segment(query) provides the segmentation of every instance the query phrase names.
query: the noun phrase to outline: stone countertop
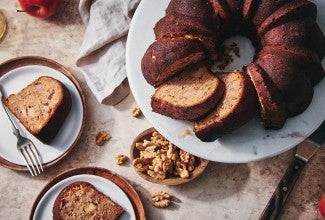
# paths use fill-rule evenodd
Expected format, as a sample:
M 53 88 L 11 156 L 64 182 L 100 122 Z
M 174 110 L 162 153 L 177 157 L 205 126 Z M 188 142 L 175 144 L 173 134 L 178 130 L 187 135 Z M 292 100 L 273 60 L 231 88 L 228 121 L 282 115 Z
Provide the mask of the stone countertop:
M 210 162 L 204 173 L 192 182 L 176 186 L 165 186 L 146 182 L 135 173 L 130 161 L 124 165 L 120 166 L 115 164 L 115 155 L 120 154 L 129 155 L 130 145 L 135 137 L 142 131 L 152 126 L 144 117 L 134 118 L 131 114 L 132 109 L 138 106 L 131 94 L 119 104 L 113 107 L 100 104 L 90 91 L 75 63 L 83 37 L 84 27 L 79 16 L 77 0 L 63 0 L 57 14 L 49 19 L 45 20 L 38 19 L 15 11 L 19 8 L 15 0 L 1 0 L 0 9 L 7 19 L 8 29 L 5 37 L 0 44 L 0 63 L 12 58 L 29 55 L 45 57 L 56 61 L 65 66 L 79 81 L 86 99 L 87 116 L 83 134 L 77 145 L 67 157 L 63 160 L 47 169 L 45 173 L 35 178 L 31 177 L 28 173 L 14 171 L 0 166 L 0 219 L 28 219 L 34 201 L 39 193 L 48 182 L 59 174 L 69 169 L 88 166 L 103 167 L 121 175 L 129 181 L 138 193 L 143 203 L 147 219 L 210 219 L 257 219 L 267 203 L 280 179 L 294 156 L 295 150 L 291 150 L 272 158 L 257 162 L 242 164 L 229 164 Z M 325 151 L 324 146 L 306 167 L 287 201 L 279 219 L 321 219 L 317 209 L 317 204 L 325 186 Z M 163 209 L 152 207 L 150 194 L 161 190 L 165 191 L 174 197 L 174 202 L 170 207 Z M 106 130 L 112 137 L 104 146 L 96 146 L 95 141 L 95 135 L 100 130 Z

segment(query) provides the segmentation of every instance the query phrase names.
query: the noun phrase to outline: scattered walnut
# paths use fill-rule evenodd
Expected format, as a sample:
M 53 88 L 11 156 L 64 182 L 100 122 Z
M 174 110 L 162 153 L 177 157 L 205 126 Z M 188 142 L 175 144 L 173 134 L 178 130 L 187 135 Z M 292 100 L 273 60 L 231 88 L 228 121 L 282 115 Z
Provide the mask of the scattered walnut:
M 132 112 L 132 116 L 135 117 L 139 117 L 141 114 L 141 109 L 138 107 L 137 107 L 133 109 Z
M 137 142 L 135 146 L 140 152 L 139 158 L 135 158 L 133 161 L 133 165 L 138 172 L 143 172 L 154 178 L 159 180 L 163 179 L 168 178 L 168 175 L 172 175 L 179 176 L 182 178 L 189 178 L 191 173 L 195 167 L 196 157 L 178 148 L 173 144 L 166 139 L 159 133 L 156 131 L 152 133 L 150 138 L 146 139 L 141 142 Z
M 105 144 L 111 137 L 107 132 L 103 131 L 99 131 L 96 136 L 96 145 L 101 146 Z
M 170 200 L 170 195 L 163 191 L 159 191 L 161 192 L 156 192 L 152 194 L 152 202 L 155 207 L 162 208 L 168 207 L 171 201 Z
M 116 163 L 117 165 L 121 165 L 125 163 L 128 159 L 126 155 L 118 155 L 114 158 L 116 159 Z

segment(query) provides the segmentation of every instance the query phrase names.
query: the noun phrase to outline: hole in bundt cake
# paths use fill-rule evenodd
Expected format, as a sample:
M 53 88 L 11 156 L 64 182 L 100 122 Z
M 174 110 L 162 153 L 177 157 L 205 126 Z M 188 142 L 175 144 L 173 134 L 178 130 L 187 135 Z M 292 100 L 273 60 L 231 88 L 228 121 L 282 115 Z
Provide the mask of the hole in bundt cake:
M 227 39 L 223 42 L 221 47 L 224 48 L 222 55 L 220 55 L 220 57 L 216 63 L 211 68 L 213 72 L 220 71 L 226 72 L 234 70 L 243 70 L 243 67 L 248 65 L 248 64 L 252 62 L 255 54 L 255 48 L 252 43 L 251 40 L 244 36 L 240 35 L 236 35 Z

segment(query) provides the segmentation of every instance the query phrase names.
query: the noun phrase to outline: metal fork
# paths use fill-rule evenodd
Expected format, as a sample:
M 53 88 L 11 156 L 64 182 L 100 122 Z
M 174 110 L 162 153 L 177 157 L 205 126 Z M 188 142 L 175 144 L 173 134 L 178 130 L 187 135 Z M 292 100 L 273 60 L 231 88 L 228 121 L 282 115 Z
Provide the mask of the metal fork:
M 43 167 L 41 161 L 41 157 L 38 151 L 33 142 L 29 139 L 21 135 L 19 129 L 17 128 L 9 115 L 5 105 L 4 106 L 3 98 L 3 94 L 1 88 L 0 89 L 0 93 L 1 105 L 4 112 L 7 118 L 12 129 L 13 133 L 17 138 L 17 148 L 29 171 L 32 176 L 37 176 L 37 175 L 42 173 L 43 171 Z

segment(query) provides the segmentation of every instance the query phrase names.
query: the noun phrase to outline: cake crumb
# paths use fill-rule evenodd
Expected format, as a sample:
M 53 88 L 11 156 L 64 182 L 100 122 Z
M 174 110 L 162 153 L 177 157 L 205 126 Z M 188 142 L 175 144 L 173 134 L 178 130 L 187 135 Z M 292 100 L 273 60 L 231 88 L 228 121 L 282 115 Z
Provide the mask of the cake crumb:
M 223 46 L 222 49 L 222 54 L 220 60 L 221 63 L 217 66 L 219 69 L 224 70 L 232 61 L 233 63 L 234 58 L 233 57 L 230 53 L 232 52 L 238 57 L 240 57 L 240 54 L 238 45 L 234 42 L 228 46 Z
M 99 131 L 96 136 L 96 145 L 101 146 L 105 144 L 110 138 L 111 140 L 111 137 L 107 132 L 103 131 Z
M 189 129 L 184 129 L 182 135 L 184 137 L 190 134 L 191 133 Z

